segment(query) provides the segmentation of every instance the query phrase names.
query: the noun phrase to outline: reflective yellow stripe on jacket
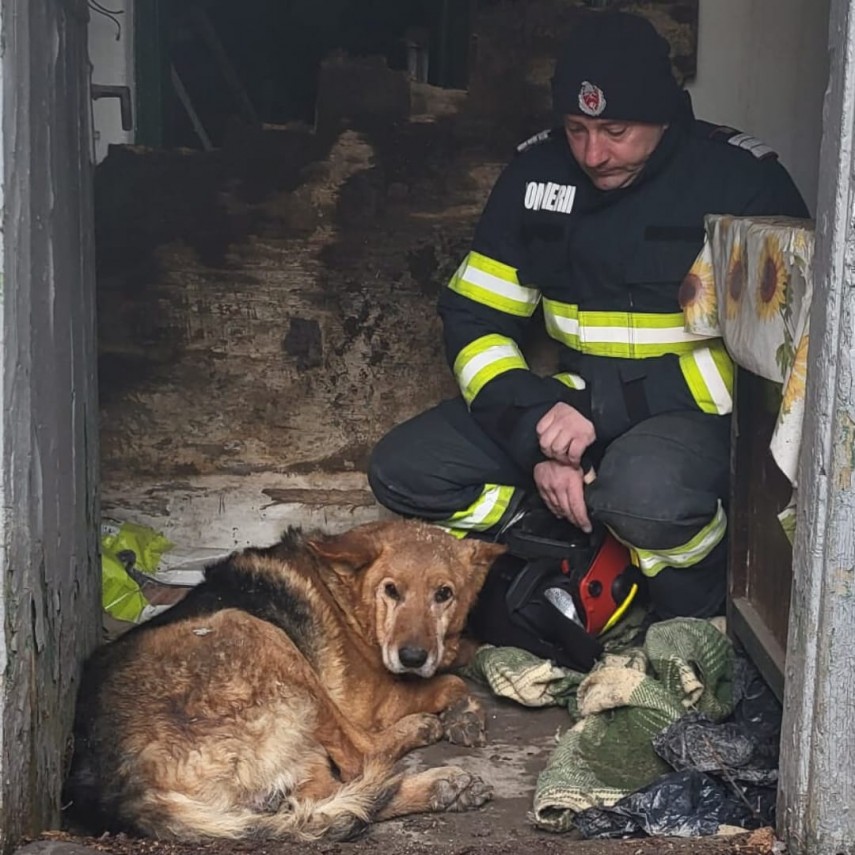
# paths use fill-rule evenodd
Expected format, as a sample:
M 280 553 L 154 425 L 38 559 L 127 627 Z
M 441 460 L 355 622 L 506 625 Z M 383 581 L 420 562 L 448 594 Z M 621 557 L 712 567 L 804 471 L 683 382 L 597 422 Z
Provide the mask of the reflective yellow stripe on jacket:
M 568 372 L 562 372 L 554 375 L 552 377 L 571 389 L 578 390 L 582 390 L 586 388 L 587 384 L 584 378 L 576 374 Z
M 453 370 L 464 399 L 468 406 L 486 384 L 499 375 L 508 371 L 519 369 L 528 370 L 528 365 L 516 343 L 510 338 L 497 334 L 491 334 L 476 339 L 461 350 L 455 359 Z
M 726 414 L 732 411 L 733 365 L 721 339 L 686 332 L 683 313 L 640 313 L 580 311 L 577 305 L 562 303 L 543 298 L 544 312 L 547 330 L 552 338 L 577 351 L 591 355 L 624 358 L 648 358 L 670 354 L 677 355 L 686 384 L 699 409 L 710 414 Z
M 515 268 L 473 251 L 468 253 L 452 278 L 448 286 L 451 290 L 477 302 L 497 310 L 520 317 L 532 317 L 540 299 L 539 290 L 520 285 Z
M 543 303 L 546 328 L 551 337 L 574 350 L 591 355 L 624 358 L 644 358 L 689 352 L 709 341 L 709 337 L 690 333 L 685 330 L 685 320 L 682 313 L 647 313 L 580 311 L 577 305 L 558 302 L 544 298 Z

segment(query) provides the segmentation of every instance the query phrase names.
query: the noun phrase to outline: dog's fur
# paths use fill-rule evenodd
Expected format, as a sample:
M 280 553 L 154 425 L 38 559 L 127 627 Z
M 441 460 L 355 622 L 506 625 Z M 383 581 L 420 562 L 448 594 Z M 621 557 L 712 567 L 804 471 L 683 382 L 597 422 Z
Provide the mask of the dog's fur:
M 413 812 L 465 809 L 483 804 L 491 795 L 483 781 L 452 765 L 406 775 L 395 770 L 395 762 L 410 750 L 446 738 L 468 745 L 483 743 L 484 717 L 458 676 L 435 674 L 454 662 L 467 614 L 491 564 L 504 547 L 455 537 L 427 524 L 397 521 L 368 524 L 341 535 L 309 538 L 291 529 L 274 548 L 248 549 L 206 569 L 205 580 L 173 608 L 97 651 L 85 665 L 75 721 L 73 757 L 66 792 L 74 816 L 89 827 L 191 841 L 209 838 L 279 837 L 349 839 L 375 821 Z

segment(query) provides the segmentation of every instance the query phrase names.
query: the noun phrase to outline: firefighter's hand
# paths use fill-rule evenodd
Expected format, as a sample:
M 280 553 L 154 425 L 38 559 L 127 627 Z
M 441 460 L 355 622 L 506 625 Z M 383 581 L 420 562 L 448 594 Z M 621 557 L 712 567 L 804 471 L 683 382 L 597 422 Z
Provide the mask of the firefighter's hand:
M 563 463 L 553 460 L 546 460 L 535 465 L 533 474 L 536 486 L 541 497 L 549 509 L 557 516 L 565 518 L 588 534 L 592 528 L 588 514 L 583 492 L 585 477 L 581 467 Z
M 573 407 L 560 401 L 554 405 L 539 421 L 536 427 L 541 451 L 547 457 L 556 461 L 578 467 L 584 452 L 597 439 L 593 423 Z

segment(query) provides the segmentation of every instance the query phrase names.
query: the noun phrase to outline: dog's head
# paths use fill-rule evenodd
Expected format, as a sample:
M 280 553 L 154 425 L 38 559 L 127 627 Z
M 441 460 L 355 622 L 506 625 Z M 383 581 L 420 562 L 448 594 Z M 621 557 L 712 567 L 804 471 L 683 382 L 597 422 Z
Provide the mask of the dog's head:
M 505 550 L 504 546 L 475 540 L 457 539 L 440 528 L 417 522 L 394 521 L 363 525 L 343 534 L 309 541 L 309 547 L 332 567 L 347 602 L 341 604 L 358 624 L 368 639 L 379 646 L 385 667 L 392 673 L 428 677 L 454 661 L 467 615 L 484 582 L 490 565 Z

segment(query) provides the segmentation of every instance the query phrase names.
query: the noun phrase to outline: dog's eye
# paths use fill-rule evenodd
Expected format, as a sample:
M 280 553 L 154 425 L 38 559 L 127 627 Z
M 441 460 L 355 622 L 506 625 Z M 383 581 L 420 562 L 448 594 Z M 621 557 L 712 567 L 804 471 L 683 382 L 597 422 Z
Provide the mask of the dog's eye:
M 437 603 L 442 603 L 448 601 L 453 595 L 452 589 L 448 586 L 441 586 L 435 593 L 434 598 Z
M 396 587 L 393 583 L 389 582 L 385 584 L 384 589 L 386 596 L 393 600 L 397 601 L 400 600 L 400 595 Z

